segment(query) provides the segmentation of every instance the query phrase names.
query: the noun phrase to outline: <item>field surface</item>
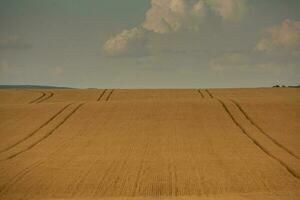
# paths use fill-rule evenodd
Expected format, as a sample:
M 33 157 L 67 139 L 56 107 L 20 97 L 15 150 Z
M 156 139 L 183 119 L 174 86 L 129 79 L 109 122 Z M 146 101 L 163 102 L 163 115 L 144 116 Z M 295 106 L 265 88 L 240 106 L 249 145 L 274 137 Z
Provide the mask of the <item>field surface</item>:
M 7 200 L 29 199 L 124 200 L 152 200 L 156 199 L 173 200 L 300 200 L 300 88 L 260 88 L 258 89 L 208 89 L 165 90 L 73 89 L 56 89 L 0 90 L 0 199 Z

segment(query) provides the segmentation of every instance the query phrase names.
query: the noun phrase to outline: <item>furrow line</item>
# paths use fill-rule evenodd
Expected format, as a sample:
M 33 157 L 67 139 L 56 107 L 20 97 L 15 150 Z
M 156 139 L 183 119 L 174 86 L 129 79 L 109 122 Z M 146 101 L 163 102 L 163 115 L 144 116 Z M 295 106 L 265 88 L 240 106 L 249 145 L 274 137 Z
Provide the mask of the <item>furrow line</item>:
M 144 167 L 145 169 L 146 158 L 145 158 L 147 153 L 148 153 L 150 144 L 148 142 L 145 148 L 145 150 L 143 154 L 143 158 L 140 165 L 137 173 L 137 177 L 135 181 L 134 186 L 133 196 L 137 196 L 140 189 L 140 181 L 142 177 L 141 176 L 143 175 Z
M 0 189 L 0 193 L 1 195 L 8 189 L 15 184 L 27 174 L 33 169 L 39 166 L 43 163 L 42 161 L 39 161 L 35 162 L 29 166 L 19 172 L 3 186 L 4 187 Z
M 75 184 L 74 188 L 73 188 L 67 191 L 71 191 L 70 194 L 71 197 L 75 197 L 77 192 L 80 191 L 80 187 L 82 186 L 85 179 L 91 171 L 93 166 L 95 165 L 98 160 L 96 159 L 86 168 L 88 169 L 84 169 L 80 171 L 79 177 L 76 184 Z
M 125 172 L 125 174 L 127 170 L 126 166 L 129 160 L 130 155 L 130 151 L 129 153 L 128 151 L 126 157 L 122 162 L 121 164 L 119 159 L 118 161 L 118 165 L 115 165 L 115 168 L 112 170 L 117 170 L 119 168 L 123 169 Z M 113 183 L 108 184 L 104 185 L 107 187 L 103 187 L 105 188 L 101 191 L 102 195 L 102 196 L 106 196 L 108 195 L 107 193 L 109 190 L 111 186 L 112 188 L 113 184 L 115 184 L 118 179 L 115 179 Z M 113 172 L 115 171 L 110 171 Z M 124 184 L 125 186 L 125 183 Z M 124 186 L 123 187 L 124 189 Z
M 123 171 L 125 171 L 124 175 L 125 177 L 128 176 L 128 175 L 130 171 L 129 172 L 128 162 L 129 164 L 132 148 L 127 154 L 125 161 L 124 161 L 122 166 L 120 166 L 126 170 Z M 126 179 L 123 179 L 123 181 L 120 187 L 121 188 L 119 193 L 120 197 L 122 195 L 124 190 L 126 190 L 126 186 L 125 188 L 127 182 Z
M 114 160 L 110 162 L 109 166 L 105 169 L 104 175 L 102 176 L 100 182 L 99 180 L 99 184 L 97 184 L 97 188 L 96 186 L 95 190 L 93 194 L 93 197 L 97 197 L 99 193 L 103 187 L 105 180 L 116 167 L 117 163 L 117 161 L 115 158 Z

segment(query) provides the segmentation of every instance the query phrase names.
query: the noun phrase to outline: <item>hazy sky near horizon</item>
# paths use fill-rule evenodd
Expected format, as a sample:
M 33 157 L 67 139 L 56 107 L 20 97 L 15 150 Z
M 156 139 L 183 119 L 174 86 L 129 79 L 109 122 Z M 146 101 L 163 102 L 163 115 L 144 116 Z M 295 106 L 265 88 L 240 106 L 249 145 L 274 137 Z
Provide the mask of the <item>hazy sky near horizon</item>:
M 271 86 L 276 84 L 295 85 L 300 84 L 300 0 L 159 0 L 26 0 L 0 0 L 0 84 L 30 84 L 64 86 L 85 88 L 89 87 L 108 88 L 189 88 L 212 87 L 248 87 Z

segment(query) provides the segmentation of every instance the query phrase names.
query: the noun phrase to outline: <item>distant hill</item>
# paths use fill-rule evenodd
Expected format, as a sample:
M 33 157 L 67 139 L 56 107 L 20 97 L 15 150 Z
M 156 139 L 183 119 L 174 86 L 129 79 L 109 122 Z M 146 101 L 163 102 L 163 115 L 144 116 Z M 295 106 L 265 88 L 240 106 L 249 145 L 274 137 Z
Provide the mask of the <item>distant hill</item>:
M 71 89 L 73 88 L 65 87 L 61 87 L 49 86 L 33 85 L 0 85 L 0 89 Z

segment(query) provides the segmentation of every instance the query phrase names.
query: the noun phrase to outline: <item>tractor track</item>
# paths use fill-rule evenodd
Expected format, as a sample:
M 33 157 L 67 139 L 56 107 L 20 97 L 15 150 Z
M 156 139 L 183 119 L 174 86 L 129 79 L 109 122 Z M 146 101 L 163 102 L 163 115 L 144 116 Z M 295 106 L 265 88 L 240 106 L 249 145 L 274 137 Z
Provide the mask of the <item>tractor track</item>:
M 107 90 L 106 88 L 101 94 L 97 100 L 98 101 L 100 101 L 105 94 Z
M 231 100 L 231 102 L 233 102 L 237 107 L 240 111 L 251 124 L 255 127 L 264 135 L 268 138 L 278 146 L 284 150 L 292 156 L 293 156 L 297 159 L 300 159 L 299 156 L 298 156 L 281 144 L 275 139 L 265 132 L 259 125 L 254 122 L 246 112 L 235 100 Z
M 50 136 L 61 126 L 81 107 L 86 103 L 81 103 L 70 113 L 57 125 L 50 131 L 41 138 L 29 146 L 22 150 L 6 158 L 1 160 L 2 161 L 9 160 L 16 157 L 21 154 L 31 149 L 35 146 L 37 145 L 46 139 Z
M 208 93 L 208 94 L 210 98 L 214 98 L 214 97 L 211 92 L 207 89 L 204 90 Z
M 114 89 L 112 89 L 110 93 L 108 95 L 106 99 L 106 101 L 109 101 L 110 100 L 112 95 L 114 91 Z
M 245 130 L 240 123 L 237 122 L 233 115 L 229 110 L 225 103 L 220 99 L 217 99 L 231 119 L 238 128 L 259 148 L 270 157 L 278 162 L 288 171 L 291 175 L 299 180 L 300 176 L 296 173 L 286 164 L 280 159 L 273 155 L 263 146 Z M 238 103 L 233 100 L 231 100 L 231 101 L 238 109 L 248 121 L 264 135 L 274 143 L 278 146 L 297 159 L 299 159 L 296 155 L 286 148 L 280 144 L 274 139 L 265 132 L 264 133 L 263 129 L 256 124 L 254 122 L 247 114 Z M 207 89 L 205 89 L 206 93 L 208 94 L 210 98 L 214 98 L 214 97 L 211 92 Z
M 52 121 L 65 110 L 72 104 L 69 104 L 65 106 L 61 109 L 48 120 L 35 130 L 25 137 L 14 144 L 0 151 L 0 153 L 2 153 L 7 151 L 21 143 L 25 141 L 34 135 L 40 130 L 47 125 Z
M 40 100 L 35 103 L 40 103 L 45 101 L 53 97 L 54 95 L 54 93 L 52 92 L 48 92 L 51 94 L 47 96 L 48 97 L 43 98 Z
M 234 117 L 232 113 L 229 110 L 225 103 L 220 99 L 218 99 L 218 102 L 221 104 L 225 111 L 229 116 L 233 122 L 242 132 L 245 135 L 260 149 L 267 155 L 278 162 L 282 166 L 294 177 L 299 180 L 300 178 L 289 166 L 279 159 L 273 155 L 255 139 L 240 125 Z
M 197 90 L 199 94 L 200 94 L 202 98 L 205 98 L 203 94 L 199 88 L 198 90 Z
M 29 102 L 29 104 L 35 103 L 40 100 L 44 98 L 47 94 L 44 92 L 39 92 L 43 94 L 42 95 L 35 99 Z

